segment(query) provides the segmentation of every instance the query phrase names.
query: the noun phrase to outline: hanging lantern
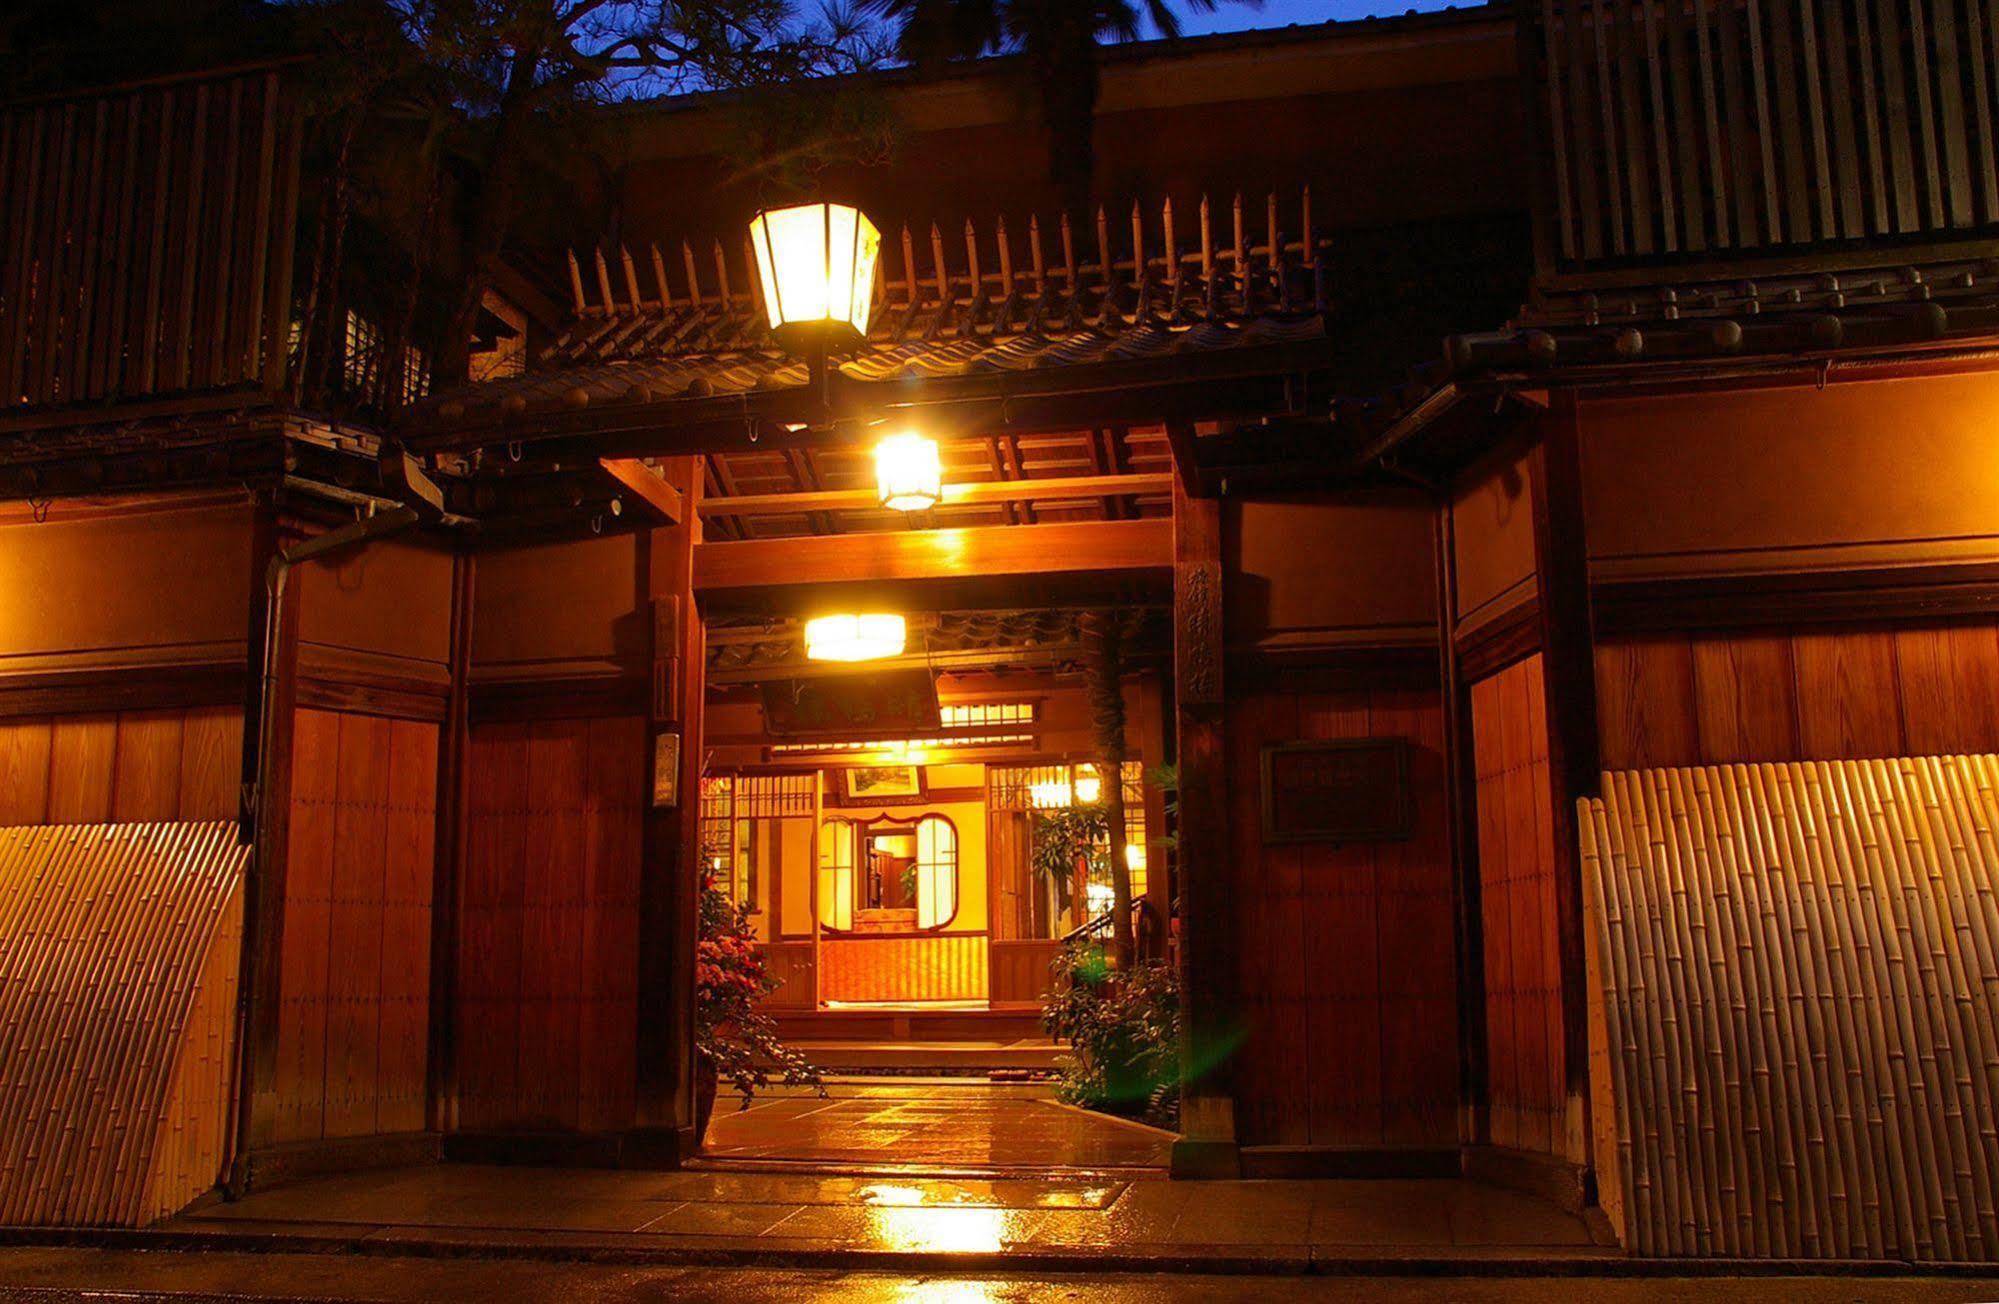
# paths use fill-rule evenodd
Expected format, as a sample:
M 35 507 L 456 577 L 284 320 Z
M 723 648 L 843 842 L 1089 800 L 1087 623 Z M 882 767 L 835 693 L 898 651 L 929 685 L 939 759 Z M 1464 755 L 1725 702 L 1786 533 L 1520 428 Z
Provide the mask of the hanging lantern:
M 830 203 L 814 203 L 758 212 L 749 227 L 769 323 L 780 345 L 790 352 L 805 354 L 856 347 L 866 336 L 881 236 L 872 222 L 855 207 Z
M 941 459 L 936 441 L 914 434 L 905 433 L 883 438 L 875 449 L 879 501 L 884 508 L 906 512 L 927 510 L 935 505 L 942 497 Z
M 1098 802 L 1102 795 L 1102 782 L 1094 766 L 1083 765 L 1076 768 L 1074 784 L 1074 792 L 1076 801 L 1081 804 L 1092 805 Z
M 820 661 L 857 662 L 896 656 L 903 652 L 906 644 L 906 621 L 900 614 L 837 614 L 810 619 L 805 624 L 804 632 L 807 659 Z

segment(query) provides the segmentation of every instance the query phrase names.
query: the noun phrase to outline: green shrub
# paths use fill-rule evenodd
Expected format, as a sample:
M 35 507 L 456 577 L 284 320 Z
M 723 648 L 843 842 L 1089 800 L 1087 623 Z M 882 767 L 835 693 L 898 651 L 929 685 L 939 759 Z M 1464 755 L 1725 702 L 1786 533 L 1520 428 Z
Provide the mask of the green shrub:
M 1183 1028 L 1179 979 L 1170 964 L 1143 960 L 1122 973 L 1111 968 L 1103 944 L 1085 939 L 1067 944 L 1054 963 L 1055 983 L 1045 998 L 1042 1022 L 1046 1032 L 1071 1044 L 1071 1058 L 1060 1090 L 1064 1100 L 1170 1127 L 1177 1119 Z

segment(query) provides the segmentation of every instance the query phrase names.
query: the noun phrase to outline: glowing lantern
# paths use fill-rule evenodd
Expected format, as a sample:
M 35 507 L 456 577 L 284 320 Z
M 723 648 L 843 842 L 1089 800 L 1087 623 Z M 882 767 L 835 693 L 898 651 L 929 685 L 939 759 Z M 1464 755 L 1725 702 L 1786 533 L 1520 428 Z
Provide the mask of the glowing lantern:
M 855 347 L 866 336 L 881 236 L 872 222 L 854 207 L 839 204 L 816 203 L 759 212 L 750 224 L 750 233 L 770 326 L 782 348 L 800 354 Z
M 1077 769 L 1074 784 L 1075 801 L 1087 805 L 1094 804 L 1102 797 L 1102 783 L 1094 767 L 1082 766 Z
M 941 463 L 938 447 L 934 441 L 915 434 L 900 434 L 885 438 L 876 446 L 875 455 L 879 500 L 884 508 L 907 512 L 926 510 L 935 505 L 942 496 Z
M 807 620 L 804 631 L 807 658 L 811 660 L 846 662 L 858 662 L 900 655 L 906 646 L 906 622 L 900 614 L 837 614 Z
M 1128 869 L 1134 873 L 1143 874 L 1147 867 L 1147 849 L 1143 843 L 1129 842 L 1125 846 L 1125 858 Z

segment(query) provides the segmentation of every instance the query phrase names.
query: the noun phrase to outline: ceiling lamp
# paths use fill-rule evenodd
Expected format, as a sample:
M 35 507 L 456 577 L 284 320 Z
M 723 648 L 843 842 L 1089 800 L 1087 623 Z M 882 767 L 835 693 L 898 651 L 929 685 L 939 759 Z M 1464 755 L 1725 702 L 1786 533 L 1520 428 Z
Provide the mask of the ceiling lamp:
M 923 511 L 933 507 L 942 497 L 941 459 L 936 441 L 914 434 L 899 434 L 885 438 L 876 446 L 875 455 L 879 501 L 884 508 L 905 512 Z
M 807 658 L 815 661 L 858 662 L 896 656 L 904 651 L 906 643 L 906 623 L 903 616 L 895 614 L 837 614 L 810 619 L 805 623 L 804 634 Z
M 1079 766 L 1076 771 L 1074 786 L 1075 799 L 1079 804 L 1094 805 L 1099 801 L 1102 795 L 1102 782 L 1093 766 Z
M 748 227 L 770 326 L 779 344 L 788 351 L 811 358 L 822 358 L 827 351 L 853 348 L 862 342 L 867 330 L 880 242 L 879 230 L 856 207 L 832 203 L 813 203 L 759 212 Z

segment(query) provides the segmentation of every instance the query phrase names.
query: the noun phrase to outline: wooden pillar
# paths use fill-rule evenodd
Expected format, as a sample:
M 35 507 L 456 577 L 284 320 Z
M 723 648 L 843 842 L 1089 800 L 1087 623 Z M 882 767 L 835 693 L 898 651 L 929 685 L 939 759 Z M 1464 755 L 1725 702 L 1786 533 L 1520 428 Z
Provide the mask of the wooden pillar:
M 1439 582 L 1439 630 L 1440 680 L 1444 709 L 1447 815 L 1455 900 L 1454 943 L 1458 974 L 1460 1143 L 1475 1145 L 1488 1141 L 1488 1068 L 1483 923 L 1479 858 L 1475 752 L 1470 690 L 1459 665 L 1456 635 L 1458 602 L 1452 494 L 1447 487 L 1437 506 L 1435 522 L 1436 565 Z
M 1576 799 L 1596 793 L 1600 783 L 1593 634 L 1576 399 L 1572 391 L 1556 391 L 1543 421 L 1543 435 L 1532 457 L 1539 613 L 1548 736 L 1566 1098 L 1565 1154 L 1583 1170 L 1583 1200 L 1591 1200 L 1586 975 L 1581 861 L 1576 824 Z
M 1228 782 L 1225 741 L 1224 662 L 1220 502 L 1189 495 L 1190 474 L 1176 477 L 1174 499 L 1174 704 L 1180 786 L 1178 869 L 1181 908 L 1182 969 L 1186 1006 L 1187 1049 L 1180 1138 L 1172 1150 L 1172 1174 L 1182 1177 L 1239 1177 L 1231 1058 L 1241 1032 L 1235 1000 L 1235 940 L 1229 883 Z
M 1144 786 L 1144 841 L 1149 912 L 1161 931 L 1156 954 L 1162 957 L 1167 953 L 1165 931 L 1172 916 L 1173 885 L 1166 847 L 1166 792 L 1149 781 Z M 1166 757 L 1165 686 L 1159 673 L 1149 672 L 1139 681 L 1139 755 L 1148 769 L 1163 762 Z
M 466 842 L 467 751 L 469 744 L 469 663 L 476 562 L 470 554 L 459 553 L 453 563 L 449 694 L 440 734 L 433 890 L 430 986 L 427 1127 L 442 1134 L 457 1129 L 457 980 L 463 909 L 463 868 Z
M 703 627 L 693 594 L 693 555 L 699 539 L 698 499 L 701 480 L 692 457 L 662 459 L 664 479 L 682 493 L 681 519 L 650 531 L 645 581 L 651 604 L 651 683 L 648 737 L 650 782 L 640 883 L 635 1116 L 630 1151 L 635 1162 L 674 1166 L 699 1146 L 693 1131 L 693 972 L 700 856 L 699 821 L 704 665 Z
M 298 651 L 298 605 L 295 594 L 283 601 L 273 622 L 269 581 L 272 563 L 286 542 L 280 498 L 273 494 L 259 498 L 253 529 L 248 681 L 243 759 L 244 797 L 242 821 L 250 833 L 253 849 L 245 884 L 245 930 L 239 976 L 243 1014 L 240 1035 L 236 1142 L 228 1186 L 231 1196 L 243 1194 L 251 1183 L 251 1155 L 274 1144 L 278 1130 L 277 1084 L 287 857 Z

